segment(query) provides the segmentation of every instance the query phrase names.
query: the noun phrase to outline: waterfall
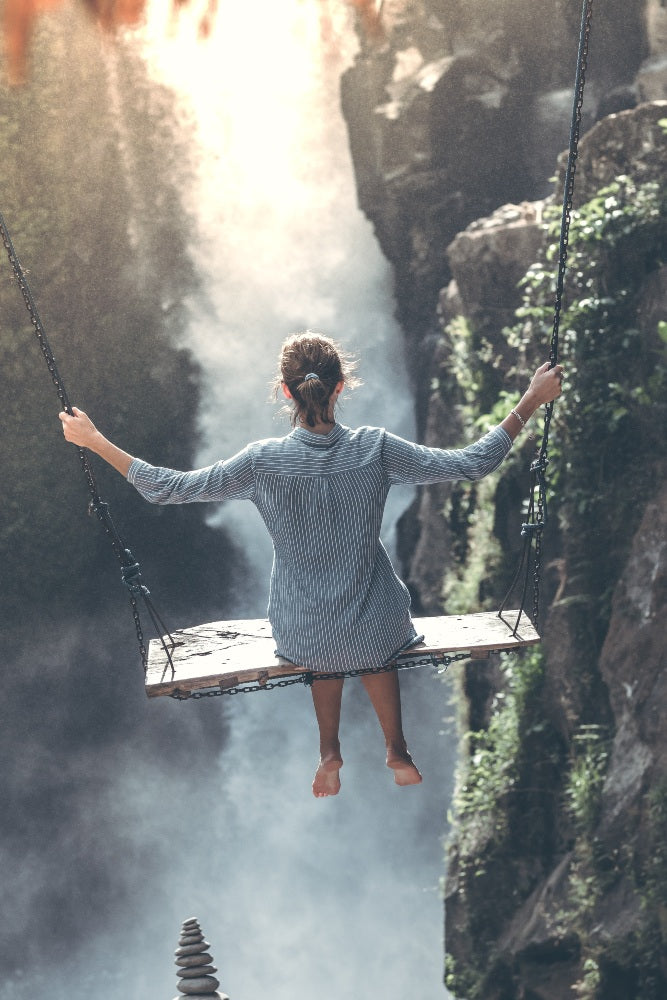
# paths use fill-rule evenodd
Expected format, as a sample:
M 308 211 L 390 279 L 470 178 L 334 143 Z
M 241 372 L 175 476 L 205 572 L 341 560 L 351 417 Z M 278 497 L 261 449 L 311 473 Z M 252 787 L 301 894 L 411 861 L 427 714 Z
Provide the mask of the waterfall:
M 233 454 L 250 440 L 286 433 L 288 425 L 266 401 L 282 338 L 307 327 L 329 334 L 360 355 L 363 384 L 343 406 L 342 422 L 378 424 L 409 437 L 414 433 L 413 405 L 405 371 L 402 335 L 393 317 L 392 277 L 367 220 L 359 211 L 338 93 L 340 74 L 353 57 L 356 43 L 350 13 L 343 4 L 291 3 L 221 4 L 212 36 L 202 45 L 187 20 L 171 31 L 154 19 L 145 39 L 148 70 L 181 96 L 184 120 L 194 124 L 198 138 L 196 182 L 184 198 L 199 236 L 192 249 L 205 291 L 205 302 L 192 304 L 192 321 L 186 341 L 205 372 L 199 464 Z M 189 914 L 186 898 L 210 934 L 223 988 L 238 1000 L 335 998 L 397 1000 L 408 995 L 430 1000 L 442 997 L 442 837 L 452 780 L 454 744 L 451 722 L 442 733 L 449 691 L 433 673 L 419 671 L 403 679 L 406 729 L 426 780 L 421 789 L 397 789 L 385 767 L 382 738 L 358 680 L 347 683 L 343 709 L 343 791 L 334 801 L 316 801 L 309 790 L 317 755 L 317 735 L 309 693 L 301 688 L 233 700 L 225 715 L 231 737 L 218 761 L 201 761 L 202 776 L 208 771 L 206 821 L 193 823 L 182 869 L 177 860 L 162 886 L 174 926 Z M 238 538 L 251 562 L 252 579 L 240 581 L 235 606 L 223 610 L 229 618 L 265 615 L 271 544 L 252 505 L 230 504 L 210 516 Z M 392 527 L 411 494 L 396 490 L 387 509 L 386 540 L 390 548 Z M 164 913 L 149 912 L 144 917 L 165 932 Z M 195 789 L 182 791 L 197 816 Z M 333 558 L 346 558 L 344 538 Z M 181 708 L 196 715 L 200 705 Z
M 196 159 L 197 182 L 184 201 L 197 222 L 198 242 L 192 249 L 208 298 L 204 305 L 193 304 L 194 316 L 187 342 L 206 372 L 205 400 L 200 417 L 204 443 L 198 459 L 203 465 L 229 455 L 252 439 L 285 434 L 289 425 L 267 401 L 280 344 L 286 335 L 308 328 L 324 332 L 361 354 L 360 372 L 365 385 L 343 405 L 342 422 L 381 425 L 409 437 L 413 431 L 413 409 L 406 377 L 401 334 L 394 320 L 390 270 L 379 252 L 370 224 L 356 207 L 356 193 L 338 95 L 339 76 L 354 54 L 355 40 L 350 13 L 343 4 L 292 3 L 254 5 L 229 2 L 221 5 L 211 38 L 200 43 L 193 23 L 170 30 L 158 20 L 147 44 L 149 70 L 181 94 L 185 118 L 196 125 L 199 147 Z M 242 540 L 258 571 L 255 598 L 245 593 L 239 613 L 264 615 L 271 544 L 253 509 L 229 506 L 218 517 Z M 393 496 L 387 519 L 390 524 L 406 501 L 406 493 Z

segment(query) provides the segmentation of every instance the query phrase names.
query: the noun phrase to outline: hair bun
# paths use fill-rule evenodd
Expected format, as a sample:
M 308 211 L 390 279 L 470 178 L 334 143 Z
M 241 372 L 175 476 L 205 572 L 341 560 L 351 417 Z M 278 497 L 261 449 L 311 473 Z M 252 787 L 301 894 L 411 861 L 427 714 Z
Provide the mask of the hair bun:
M 349 357 L 332 339 L 311 331 L 287 337 L 282 346 L 279 360 L 280 372 L 275 387 L 277 393 L 282 383 L 286 386 L 293 400 L 292 423 L 300 422 L 312 427 L 319 423 L 333 423 L 332 403 L 336 402 L 335 387 L 341 382 L 350 387 L 358 382 L 352 375 L 354 366 Z M 308 386 L 314 379 L 317 383 Z

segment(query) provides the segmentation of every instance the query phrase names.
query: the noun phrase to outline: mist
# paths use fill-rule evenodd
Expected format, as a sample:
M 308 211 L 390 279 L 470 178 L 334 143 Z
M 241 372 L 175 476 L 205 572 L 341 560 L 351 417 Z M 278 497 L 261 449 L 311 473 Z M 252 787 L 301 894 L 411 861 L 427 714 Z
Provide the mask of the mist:
M 235 1000 L 329 1000 L 343 996 L 352 1000 L 436 1000 L 444 995 L 441 878 L 444 873 L 443 839 L 456 753 L 450 686 L 429 668 L 402 674 L 405 728 L 411 750 L 425 778 L 422 787 L 397 788 L 384 764 L 383 740 L 358 679 L 346 682 L 341 733 L 344 765 L 340 796 L 316 801 L 309 788 L 317 760 L 317 731 L 308 690 L 302 687 L 181 705 L 165 699 L 145 700 L 125 608 L 115 599 L 94 618 L 63 632 L 54 620 L 46 637 L 40 627 L 12 665 L 36 701 L 5 723 L 4 738 L 18 787 L 31 790 L 9 814 L 3 852 L 11 931 L 18 946 L 0 982 L 0 1000 L 46 995 L 55 1000 L 86 1000 L 93 993 L 107 1000 L 161 1000 L 175 994 L 173 954 L 182 920 L 196 915 L 210 943 L 222 989 Z M 214 34 L 201 44 L 185 19 L 173 30 L 156 10 L 146 30 L 124 42 L 141 54 L 155 85 L 173 90 L 182 127 L 194 133 L 193 182 L 180 195 L 194 227 L 190 251 L 201 286 L 188 301 L 189 318 L 178 346 L 189 349 L 201 369 L 197 465 L 231 455 L 252 439 L 286 433 L 290 426 L 267 399 L 281 339 L 306 326 L 333 336 L 360 356 L 361 386 L 343 402 L 342 422 L 382 425 L 408 437 L 414 434 L 413 402 L 405 371 L 402 336 L 394 318 L 392 278 L 366 219 L 359 213 L 338 96 L 339 77 L 356 50 L 350 14 L 341 4 L 267 4 L 261 32 L 251 5 L 221 3 Z M 231 505 L 206 511 L 209 526 L 233 539 L 244 559 L 218 610 L 220 619 L 265 615 L 271 545 L 252 505 Z M 103 51 L 131 211 L 130 240 L 141 249 L 147 222 L 134 176 L 142 151 L 129 137 L 114 52 Z M 393 528 L 412 494 L 395 490 L 387 509 L 385 541 L 393 549 Z M 20 850 L 23 827 L 31 827 L 30 850 Z M 86 921 L 63 920 L 78 907 Z M 322 10 L 332 16 L 323 32 Z M 161 454 L 144 454 L 159 465 Z
M 380 425 L 409 437 L 414 431 L 414 407 L 407 379 L 402 335 L 393 317 L 392 274 L 379 250 L 371 226 L 358 209 L 345 126 L 339 108 L 339 81 L 356 48 L 352 17 L 346 6 L 293 3 L 265 9 L 259 32 L 256 12 L 244 5 L 229 4 L 222 9 L 208 46 L 198 44 L 193 26 L 171 37 L 157 18 L 147 44 L 150 72 L 181 95 L 184 120 L 196 122 L 199 145 L 196 185 L 185 195 L 185 206 L 197 220 L 197 243 L 190 248 L 207 294 L 193 305 L 194 316 L 185 341 L 205 372 L 205 393 L 198 419 L 205 440 L 198 459 L 205 465 L 244 446 L 250 440 L 287 433 L 289 424 L 279 406 L 267 405 L 281 341 L 290 333 L 310 328 L 327 333 L 359 357 L 363 388 L 344 397 L 339 420 Z M 253 613 L 262 614 L 266 606 L 270 541 L 255 510 L 230 506 L 213 519 L 235 528 L 257 566 L 261 590 Z M 387 524 L 391 524 L 412 494 L 395 490 L 389 500 Z M 321 6 L 330 7 L 325 31 Z

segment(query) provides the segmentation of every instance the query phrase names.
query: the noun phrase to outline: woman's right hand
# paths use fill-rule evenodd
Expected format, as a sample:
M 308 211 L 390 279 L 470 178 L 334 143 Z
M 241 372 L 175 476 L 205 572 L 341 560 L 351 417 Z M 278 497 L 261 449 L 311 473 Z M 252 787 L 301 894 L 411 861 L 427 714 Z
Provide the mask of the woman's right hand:
M 551 402 L 561 394 L 564 374 L 563 367 L 559 363 L 550 368 L 550 362 L 546 362 L 536 370 L 525 395 L 531 397 L 535 409 L 541 405 Z
M 546 362 L 535 371 L 528 388 L 519 402 L 502 422 L 500 426 L 508 433 L 513 440 L 538 408 L 555 400 L 562 392 L 563 369 L 560 364 L 550 367 L 551 362 Z

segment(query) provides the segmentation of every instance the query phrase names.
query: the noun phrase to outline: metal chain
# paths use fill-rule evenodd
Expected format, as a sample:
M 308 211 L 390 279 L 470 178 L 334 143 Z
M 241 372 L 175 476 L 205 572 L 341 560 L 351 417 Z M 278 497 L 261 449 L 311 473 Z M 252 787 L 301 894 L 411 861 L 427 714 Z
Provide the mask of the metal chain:
M 558 363 L 559 351 L 559 334 L 564 284 L 567 267 L 570 228 L 581 127 L 593 8 L 593 0 L 583 0 L 569 148 L 566 172 L 564 182 L 563 204 L 559 245 L 559 258 L 553 321 L 549 360 L 551 369 Z M 547 491 L 546 476 L 548 441 L 554 405 L 553 401 L 546 406 L 542 439 L 537 458 L 533 464 L 535 468 L 537 495 L 537 511 L 533 568 L 533 620 L 536 626 L 539 619 L 539 597 L 542 551 L 542 536 L 547 517 Z
M 567 265 L 569 237 L 581 125 L 593 8 L 593 0 L 583 0 L 568 156 L 564 186 L 559 245 L 559 253 L 552 333 L 550 343 L 549 361 L 551 369 L 558 363 L 559 349 L 559 335 L 564 283 Z M 554 405 L 553 401 L 546 405 L 542 437 L 537 456 L 531 464 L 531 475 L 527 517 L 521 532 L 524 541 L 517 571 L 499 610 L 500 616 L 516 584 L 523 566 L 525 570 L 522 597 L 514 631 L 518 629 L 525 602 L 531 570 L 530 552 L 534 542 L 532 565 L 532 623 L 537 629 L 539 618 L 539 607 L 543 533 L 547 520 L 547 493 L 546 470 L 548 463 L 548 441 Z
M 563 203 L 559 247 L 559 261 L 556 290 L 553 327 L 550 348 L 550 361 L 552 367 L 558 362 L 558 340 L 564 283 L 567 266 L 569 235 L 575 183 L 585 86 L 593 8 L 593 0 L 584 0 L 583 5 L 574 93 L 568 158 L 564 182 Z
M 137 597 L 142 596 L 160 637 L 168 633 L 149 597 L 149 592 L 142 582 L 138 564 L 122 540 L 111 517 L 108 504 L 101 500 L 92 468 L 84 448 L 77 447 L 80 464 L 85 477 L 90 496 L 88 514 L 95 514 L 102 525 L 120 564 L 122 578 L 130 593 L 130 603 L 142 665 L 145 672 L 147 665 L 147 654 Z M 52 350 L 23 270 L 4 219 L 0 212 L 0 235 L 42 353 L 63 409 L 72 416 L 73 411 Z M 163 639 L 162 643 L 173 671 L 169 648 Z
M 413 668 L 427 665 L 448 668 L 452 663 L 471 658 L 470 652 L 451 654 L 431 654 L 417 658 L 412 658 L 403 662 L 393 662 L 372 668 L 358 668 L 346 672 L 340 671 L 323 674 L 308 672 L 296 676 L 263 683 L 256 682 L 245 685 L 238 685 L 228 688 L 217 687 L 198 691 L 189 691 L 177 689 L 170 693 L 169 697 L 176 700 L 183 701 L 191 699 L 196 700 L 221 696 L 272 690 L 276 688 L 283 688 L 298 684 L 309 686 L 316 682 L 390 672 L 394 670 Z M 496 651 L 490 649 L 489 653 Z

